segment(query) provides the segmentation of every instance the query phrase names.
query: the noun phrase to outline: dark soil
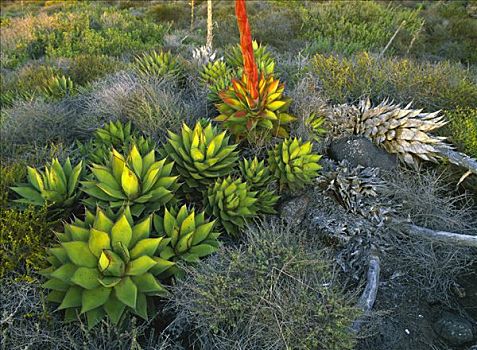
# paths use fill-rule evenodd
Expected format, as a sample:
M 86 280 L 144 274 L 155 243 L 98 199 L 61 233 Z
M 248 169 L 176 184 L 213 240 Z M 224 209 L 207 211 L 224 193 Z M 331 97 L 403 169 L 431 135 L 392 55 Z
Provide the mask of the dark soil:
M 477 344 L 469 344 L 459 347 L 449 345 L 434 331 L 433 324 L 442 312 L 447 310 L 462 315 L 474 324 L 474 331 L 477 330 L 477 263 L 472 272 L 457 279 L 458 284 L 462 293 L 460 297 L 453 293 L 452 299 L 446 303 L 434 302 L 429 302 L 425 296 L 420 295 L 407 285 L 399 283 L 398 279 L 381 283 L 374 309 L 375 313 L 370 320 L 368 329 L 364 331 L 368 336 L 361 340 L 357 350 L 364 350 L 468 350 L 473 349 Z

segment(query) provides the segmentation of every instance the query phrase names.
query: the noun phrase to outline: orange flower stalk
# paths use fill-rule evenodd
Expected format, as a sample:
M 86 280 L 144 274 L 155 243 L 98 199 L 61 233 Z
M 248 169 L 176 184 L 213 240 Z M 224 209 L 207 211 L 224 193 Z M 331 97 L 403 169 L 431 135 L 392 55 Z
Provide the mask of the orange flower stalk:
M 247 84 L 247 88 L 251 97 L 255 102 L 259 97 L 258 88 L 258 71 L 255 60 L 252 42 L 252 38 L 246 10 L 245 0 L 236 0 L 235 9 L 240 35 L 240 42 L 244 65 L 244 73 Z

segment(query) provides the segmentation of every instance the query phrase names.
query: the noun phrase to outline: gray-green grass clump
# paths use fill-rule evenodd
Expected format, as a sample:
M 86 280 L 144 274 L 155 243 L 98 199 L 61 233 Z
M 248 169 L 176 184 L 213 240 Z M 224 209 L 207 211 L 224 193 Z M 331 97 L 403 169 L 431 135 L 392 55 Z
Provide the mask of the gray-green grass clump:
M 352 349 L 356 339 L 347 329 L 359 313 L 352 305 L 354 297 L 344 294 L 333 273 L 332 265 L 325 251 L 317 247 L 317 242 L 309 242 L 303 233 L 291 230 L 279 223 L 261 223 L 254 227 L 249 227 L 245 235 L 246 245 L 221 249 L 216 255 L 197 267 L 190 270 L 186 279 L 178 281 L 168 307 L 178 314 L 172 326 L 184 332 L 183 336 L 190 336 L 195 345 L 205 349 L 341 349 Z

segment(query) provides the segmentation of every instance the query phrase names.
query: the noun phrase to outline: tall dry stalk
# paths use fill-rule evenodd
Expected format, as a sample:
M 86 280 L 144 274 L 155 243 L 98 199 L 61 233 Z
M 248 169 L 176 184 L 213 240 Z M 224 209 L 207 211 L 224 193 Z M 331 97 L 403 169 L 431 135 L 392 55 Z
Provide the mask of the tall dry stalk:
M 206 47 L 208 50 L 212 50 L 213 32 L 212 10 L 212 0 L 208 0 L 207 3 L 207 32 Z
M 194 23 L 194 9 L 195 1 L 193 0 L 190 1 L 191 10 L 191 14 L 190 31 L 194 30 L 193 29 Z

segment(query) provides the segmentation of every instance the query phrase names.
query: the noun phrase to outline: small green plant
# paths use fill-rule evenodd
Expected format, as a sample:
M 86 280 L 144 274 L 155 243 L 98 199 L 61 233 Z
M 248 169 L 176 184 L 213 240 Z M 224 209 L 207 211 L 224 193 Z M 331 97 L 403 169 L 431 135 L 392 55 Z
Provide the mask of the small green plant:
M 145 76 L 152 76 L 159 77 L 168 76 L 176 78 L 180 77 L 182 73 L 182 69 L 179 62 L 177 58 L 173 56 L 170 52 L 161 52 L 159 53 L 154 51 L 154 52 L 148 54 L 144 54 L 136 57 L 135 64 L 137 71 L 141 74 Z
M 46 248 L 54 239 L 53 230 L 55 226 L 55 222 L 51 220 L 51 216 L 46 206 L 41 207 L 29 206 L 21 211 L 15 208 L 0 208 L 0 215 L 0 278 L 4 278 L 7 274 L 14 273 L 22 278 L 31 279 L 35 277 L 35 273 L 47 266 L 46 252 Z
M 54 76 L 49 79 L 46 83 L 44 90 L 44 94 L 49 98 L 58 99 L 68 96 L 73 95 L 76 91 L 73 81 L 69 77 L 65 77 L 63 74 L 59 76 Z
M 240 161 L 239 167 L 243 178 L 248 182 L 251 187 L 256 188 L 260 188 L 265 187 L 269 184 L 272 179 L 269 168 L 265 164 L 265 160 L 259 161 L 257 157 L 253 157 L 255 159 L 251 160 L 245 158 Z
M 103 207 L 120 208 L 129 205 L 134 216 L 139 216 L 144 213 L 150 213 L 159 209 L 174 199 L 174 193 L 179 186 L 177 182 L 178 177 L 171 174 L 174 162 L 167 162 L 166 158 L 156 161 L 155 150 L 152 150 L 144 156 L 141 155 L 136 145 L 133 145 L 129 154 L 125 157 L 113 148 L 110 154 L 110 159 L 107 165 L 93 164 L 91 168 L 92 180 L 82 182 L 82 191 L 91 196 L 84 201 L 89 208 L 95 208 L 97 204 Z
M 157 215 L 154 216 L 154 226 L 159 235 L 170 239 L 170 244 L 161 251 L 159 255 L 162 259 L 173 261 L 182 260 L 189 263 L 193 263 L 198 262 L 200 258 L 207 256 L 217 251 L 219 244 L 217 239 L 220 233 L 212 231 L 214 230 L 215 221 L 206 221 L 204 211 L 196 215 L 194 210 L 189 210 L 185 204 L 178 211 L 173 209 L 170 211 L 166 208 L 163 216 Z
M 477 108 L 458 108 L 455 110 L 445 111 L 445 114 L 449 122 L 444 128 L 444 132 L 448 135 L 450 139 L 458 148 L 472 157 L 477 159 Z
M 264 160 L 258 161 L 256 157 L 252 160 L 243 159 L 239 165 L 242 176 L 250 186 L 251 189 L 258 192 L 256 206 L 258 212 L 268 214 L 272 214 L 276 213 L 274 208 L 280 196 L 276 195 L 268 188 L 273 179 L 269 169 L 265 164 Z
M 171 263 L 156 256 L 156 252 L 161 251 L 169 242 L 168 238 L 159 237 L 155 238 L 151 237 L 152 215 L 138 222 L 134 222 L 127 209 L 117 220 L 111 220 L 101 209 L 97 209 L 96 214 L 86 212 L 85 221 L 77 219 L 72 224 L 64 224 L 64 233 L 57 233 L 61 244 L 49 249 L 49 261 L 52 266 L 42 272 L 49 280 L 42 286 L 51 290 L 46 300 L 59 304 L 58 310 L 65 310 L 65 321 L 75 320 L 79 315 L 86 315 L 89 330 L 107 315 L 114 324 L 118 324 L 124 314 L 130 311 L 147 320 L 148 316 L 147 296 L 164 296 L 167 292 L 155 276 L 170 268 Z
M 326 119 L 322 116 L 318 116 L 314 113 L 311 113 L 305 120 L 305 126 L 308 130 L 311 137 L 315 142 L 319 142 L 324 134 L 326 133 L 326 129 L 323 127 Z
M 234 74 L 232 69 L 226 65 L 223 61 L 219 60 L 213 61 L 215 62 L 210 62 L 206 65 L 204 65 L 200 73 L 202 83 L 208 87 L 209 91 L 207 96 L 208 100 L 212 103 L 219 103 L 221 100 L 219 96 L 219 92 L 226 90 L 230 86 L 232 78 Z
M 226 178 L 216 180 L 214 185 L 209 187 L 204 197 L 204 204 L 206 211 L 209 215 L 214 215 L 225 230 L 229 235 L 236 236 L 239 234 L 239 230 L 244 227 L 248 219 L 257 214 L 256 201 L 257 203 L 257 192 L 250 190 L 247 183 L 239 179 L 232 179 L 230 176 Z
M 21 184 L 10 188 L 23 198 L 15 200 L 15 202 L 30 205 L 40 206 L 49 205 L 56 209 L 65 209 L 73 207 L 76 204 L 80 194 L 78 187 L 83 171 L 83 165 L 81 161 L 73 168 L 69 158 L 68 157 L 62 166 L 56 158 L 52 160 L 51 166 L 46 166 L 44 172 L 31 167 L 27 167 L 28 173 L 28 183 Z
M 281 188 L 287 187 L 291 190 L 296 190 L 301 189 L 312 182 L 318 175 L 318 170 L 322 168 L 318 163 L 321 156 L 312 152 L 312 142 L 302 143 L 301 139 L 293 138 L 295 139 L 286 139 L 276 145 L 274 149 L 269 151 L 269 156 L 268 160 L 270 169 L 275 178 L 278 180 Z
M 236 144 L 229 144 L 229 137 L 226 132 L 218 133 L 217 129 L 209 123 L 203 127 L 198 121 L 193 130 L 183 123 L 181 134 L 176 134 L 170 131 L 168 141 L 161 152 L 163 156 L 168 156 L 175 161 L 175 168 L 179 173 L 189 189 L 196 189 L 200 186 L 209 186 L 218 178 L 229 174 L 232 170 L 237 160 Z
M 102 128 L 98 128 L 94 133 L 94 139 L 84 143 L 77 141 L 77 145 L 82 156 L 92 162 L 98 164 L 105 164 L 109 160 L 111 148 L 115 148 L 123 153 L 127 153 L 130 151 L 133 144 L 137 146 L 139 153 L 143 156 L 156 148 L 153 140 L 140 135 L 132 126 L 130 121 L 124 124 L 119 120 L 115 122 L 111 121 Z

